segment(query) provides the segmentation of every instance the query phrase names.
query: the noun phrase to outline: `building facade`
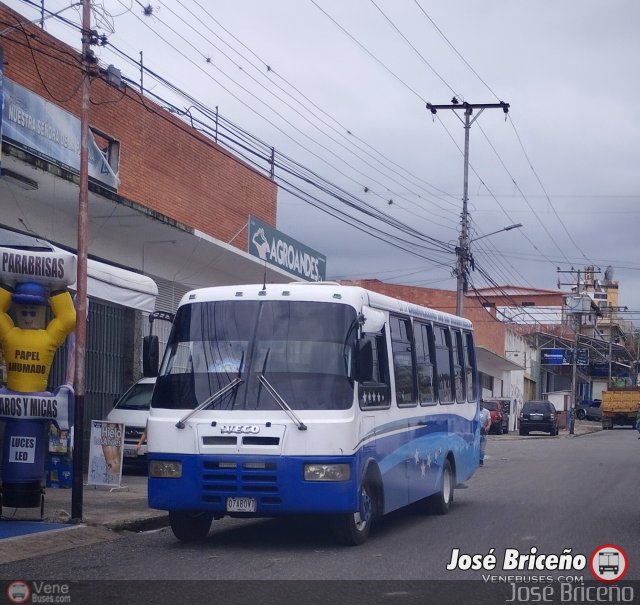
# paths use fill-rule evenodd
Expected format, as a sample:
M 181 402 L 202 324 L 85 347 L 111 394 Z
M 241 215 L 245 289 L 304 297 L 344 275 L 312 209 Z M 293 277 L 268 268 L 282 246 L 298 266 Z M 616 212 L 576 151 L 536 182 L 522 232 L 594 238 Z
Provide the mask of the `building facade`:
M 269 176 L 269 167 L 256 168 L 120 78 L 117 68 L 95 64 L 90 67 L 88 234 L 89 267 L 85 434 L 91 419 L 103 419 L 117 396 L 141 375 L 141 340 L 150 327 L 149 316 L 153 311 L 174 311 L 184 293 L 196 287 L 242 283 L 286 283 L 300 278 L 249 253 L 249 224 L 251 216 L 261 224 L 276 227 L 277 185 Z M 0 51 L 2 55 L 2 175 L 0 179 L 0 248 L 21 239 L 21 246 L 37 246 L 44 242 L 75 253 L 78 239 L 80 139 L 83 70 L 80 54 L 0 3 Z M 59 350 L 50 377 L 51 384 L 59 384 L 67 374 L 66 349 Z M 155 321 L 152 328 L 163 342 L 168 332 L 169 322 Z

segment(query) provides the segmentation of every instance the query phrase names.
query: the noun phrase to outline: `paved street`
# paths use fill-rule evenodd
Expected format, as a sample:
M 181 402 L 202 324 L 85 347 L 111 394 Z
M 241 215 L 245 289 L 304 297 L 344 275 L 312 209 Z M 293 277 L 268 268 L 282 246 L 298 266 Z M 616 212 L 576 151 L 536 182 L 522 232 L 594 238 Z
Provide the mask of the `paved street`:
M 378 522 L 368 543 L 356 548 L 338 547 L 324 525 L 315 519 L 283 520 L 258 520 L 226 519 L 214 521 L 211 533 L 205 544 L 187 545 L 177 541 L 168 528 L 141 533 L 122 532 L 117 539 L 0 566 L 1 577 L 57 578 L 71 580 L 108 579 L 228 579 L 247 580 L 316 579 L 418 580 L 433 579 L 481 579 L 483 571 L 446 571 L 454 547 L 467 554 L 486 554 L 492 547 L 500 560 L 506 548 L 514 548 L 525 554 L 534 546 L 542 553 L 561 554 L 564 548 L 587 557 L 600 545 L 614 543 L 625 550 L 630 564 L 626 579 L 640 579 L 639 483 L 628 479 L 637 475 L 640 446 L 635 430 L 619 429 L 570 438 L 535 436 L 526 438 L 494 437 L 489 441 L 487 462 L 465 486 L 455 492 L 455 504 L 448 517 L 425 516 L 411 509 L 395 513 Z M 588 568 L 578 574 L 591 579 Z

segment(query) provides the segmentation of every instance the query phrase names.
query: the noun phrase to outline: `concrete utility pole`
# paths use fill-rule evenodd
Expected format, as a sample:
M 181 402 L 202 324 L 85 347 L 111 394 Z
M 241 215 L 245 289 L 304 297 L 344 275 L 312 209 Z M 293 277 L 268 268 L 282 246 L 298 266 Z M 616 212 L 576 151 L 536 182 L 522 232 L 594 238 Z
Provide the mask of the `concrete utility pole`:
M 88 246 L 88 150 L 90 87 L 90 22 L 91 0 L 82 0 L 82 99 L 80 120 L 81 124 L 81 134 L 79 196 L 77 232 L 76 330 L 75 335 L 75 372 L 74 389 L 75 393 L 74 426 L 72 493 L 71 519 L 75 521 L 82 521 L 83 503 L 84 420 L 85 388 L 85 364 L 87 313 L 87 268 Z
M 456 274 L 457 280 L 456 295 L 456 315 L 463 316 L 464 312 L 464 295 L 467 291 L 467 268 L 469 261 L 469 224 L 467 207 L 468 203 L 468 176 L 469 154 L 469 139 L 470 127 L 485 109 L 500 108 L 507 115 L 510 105 L 503 102 L 495 104 L 473 104 L 465 102 L 460 103 L 455 96 L 450 105 L 434 105 L 427 102 L 426 107 L 435 115 L 439 109 L 445 109 L 457 111 L 464 110 L 464 116 L 465 141 L 464 148 L 464 171 L 463 194 L 463 207 L 461 217 L 461 232 L 459 238 L 459 244 L 456 249 L 457 259 Z M 473 109 L 479 109 L 477 115 L 472 119 Z
M 571 390 L 570 397 L 569 424 L 569 433 L 574 435 L 575 429 L 575 413 L 577 402 L 577 362 L 579 346 L 579 339 L 582 323 L 582 316 L 583 310 L 581 301 L 580 304 L 572 309 L 571 313 L 574 323 L 574 338 L 572 356 Z M 577 269 L 576 293 L 575 298 L 581 298 L 583 287 L 581 277 L 581 271 Z M 573 275 L 576 271 L 572 267 L 569 271 L 557 269 L 557 273 L 569 273 Z M 561 283 L 558 279 L 558 289 L 562 285 L 575 285 L 572 283 Z
M 579 343 L 579 339 L 581 328 L 582 316 L 579 312 L 574 315 L 574 339 L 572 361 L 572 372 L 571 391 L 570 404 L 569 433 L 574 435 L 575 429 L 575 413 L 577 402 L 577 360 Z

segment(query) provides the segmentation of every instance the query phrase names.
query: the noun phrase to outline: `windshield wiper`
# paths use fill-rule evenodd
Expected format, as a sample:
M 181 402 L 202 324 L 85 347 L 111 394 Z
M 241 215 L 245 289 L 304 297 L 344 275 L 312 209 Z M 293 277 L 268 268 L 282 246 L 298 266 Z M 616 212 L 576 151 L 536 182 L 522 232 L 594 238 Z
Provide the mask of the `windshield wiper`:
M 187 415 L 177 422 L 175 426 L 180 429 L 184 429 L 186 420 L 199 411 L 205 408 L 213 402 L 221 397 L 245 381 L 238 376 L 224 387 L 209 397 L 194 409 L 190 411 Z
M 260 382 L 283 410 L 294 422 L 297 426 L 298 430 L 304 431 L 307 430 L 307 426 L 298 418 L 291 408 L 280 395 L 263 374 L 258 374 L 258 378 Z

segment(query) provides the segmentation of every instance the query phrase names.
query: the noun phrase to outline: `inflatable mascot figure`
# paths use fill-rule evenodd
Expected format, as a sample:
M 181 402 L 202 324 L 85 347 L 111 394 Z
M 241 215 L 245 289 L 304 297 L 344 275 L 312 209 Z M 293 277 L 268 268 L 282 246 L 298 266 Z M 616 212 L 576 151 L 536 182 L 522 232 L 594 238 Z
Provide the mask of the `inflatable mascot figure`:
M 0 506 L 29 508 L 43 505 L 45 467 L 50 422 L 54 422 L 59 430 L 69 430 L 73 421 L 73 390 L 70 384 L 61 385 L 53 392 L 47 391 L 48 378 L 55 353 L 75 327 L 76 317 L 73 301 L 66 287 L 75 271 L 75 256 L 62 251 L 49 253 L 0 248 L 0 341 L 7 369 L 7 385 L 0 389 L 0 418 L 5 420 L 2 466 L 2 498 Z M 45 327 L 47 306 L 51 308 L 53 317 Z

